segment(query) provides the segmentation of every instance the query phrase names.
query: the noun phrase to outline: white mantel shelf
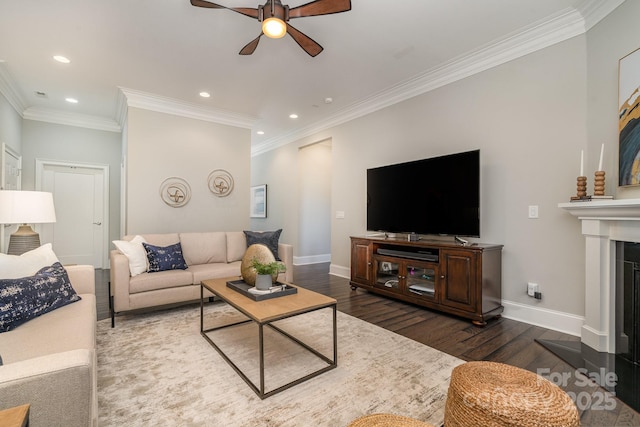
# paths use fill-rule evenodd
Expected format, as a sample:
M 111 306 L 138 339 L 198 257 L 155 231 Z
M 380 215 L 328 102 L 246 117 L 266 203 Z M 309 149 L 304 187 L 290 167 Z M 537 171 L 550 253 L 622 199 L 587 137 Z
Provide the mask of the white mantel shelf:
M 557 206 L 567 211 L 578 218 L 585 219 L 589 218 L 615 221 L 618 220 L 640 220 L 640 199 L 617 199 L 613 200 L 596 200 L 581 202 L 575 202 L 561 203 Z

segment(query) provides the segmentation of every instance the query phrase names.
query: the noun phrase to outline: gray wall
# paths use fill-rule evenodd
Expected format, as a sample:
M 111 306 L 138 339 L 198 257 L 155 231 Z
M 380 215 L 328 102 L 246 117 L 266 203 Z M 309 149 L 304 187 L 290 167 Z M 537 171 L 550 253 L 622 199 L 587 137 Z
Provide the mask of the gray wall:
M 618 72 L 619 60 L 640 47 L 640 31 L 638 31 L 637 19 L 640 15 L 640 1 L 626 1 L 587 33 L 587 41 L 588 51 L 587 56 L 588 92 L 587 107 L 588 117 L 587 122 L 590 171 L 597 169 L 601 144 L 605 144 L 603 167 L 606 172 L 606 194 L 615 194 L 617 198 L 640 198 L 640 187 L 617 187 L 618 179 L 618 121 L 617 114 L 619 109 L 618 96 Z M 589 183 L 594 182 L 592 173 L 589 177 Z
M 578 221 L 556 207 L 575 193 L 575 179 L 579 171 L 580 150 L 588 151 L 586 117 L 587 57 L 586 36 L 580 36 L 331 129 L 268 153 L 253 158 L 253 171 L 261 173 L 261 179 L 280 184 L 271 188 L 270 196 L 285 200 L 280 209 L 295 210 L 299 203 L 296 199 L 295 183 L 284 179 L 296 166 L 295 152 L 301 145 L 332 138 L 332 188 L 331 211 L 345 211 L 345 219 L 332 218 L 331 245 L 332 271 L 348 274 L 350 259 L 349 236 L 366 234 L 366 168 L 480 148 L 482 165 L 481 242 L 504 244 L 503 261 L 503 298 L 508 302 L 581 315 L 584 309 L 584 245 Z M 526 297 L 527 281 L 539 282 L 543 296 L 542 302 Z M 279 217 L 285 229 L 296 229 L 299 223 L 296 218 Z M 527 219 L 528 205 L 539 205 L 540 219 Z M 286 169 L 273 166 L 282 159 L 292 162 Z
M 58 161 L 109 165 L 109 185 L 110 189 L 109 198 L 110 202 L 109 211 L 109 240 L 119 239 L 120 221 L 120 181 L 121 137 L 120 133 L 97 130 L 30 120 L 22 120 L 22 145 L 23 167 L 22 190 L 35 190 L 35 159 L 53 160 Z
M 126 177 L 126 222 L 125 233 L 130 234 L 198 231 L 227 231 L 247 229 L 249 222 L 249 192 L 250 130 L 241 128 L 135 108 L 129 108 L 126 133 Z M 171 177 L 178 177 L 188 181 L 192 191 L 191 201 L 181 208 L 173 208 L 163 202 L 158 192 L 163 180 Z M 209 173 L 216 169 L 224 169 L 234 177 L 234 189 L 228 197 L 218 197 L 209 191 L 207 180 Z

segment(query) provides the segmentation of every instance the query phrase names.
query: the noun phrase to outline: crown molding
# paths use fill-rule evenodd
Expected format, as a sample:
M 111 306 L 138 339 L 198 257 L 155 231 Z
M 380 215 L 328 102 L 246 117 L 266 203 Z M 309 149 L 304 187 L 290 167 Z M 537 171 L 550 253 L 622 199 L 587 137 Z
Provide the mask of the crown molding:
M 17 113 L 21 116 L 26 107 L 25 108 L 26 103 L 23 98 L 14 80 L 11 76 L 6 67 L 3 60 L 0 60 L 0 91 Z
M 116 132 L 121 132 L 122 128 L 115 120 L 97 116 L 86 115 L 39 107 L 30 107 L 23 111 L 22 116 L 25 119 L 86 128 L 105 131 Z
M 608 0 L 604 1 L 600 0 L 584 0 L 575 7 L 579 10 L 583 17 L 585 22 L 585 28 L 587 32 L 590 29 L 623 3 L 627 0 Z
M 332 115 L 309 126 L 295 129 L 289 132 L 267 140 L 252 147 L 252 156 L 258 155 L 355 119 L 449 84 L 585 33 L 589 29 L 626 0 L 584 0 L 575 8 L 568 8 L 552 16 L 508 36 L 395 85 L 337 111 Z
M 257 119 L 251 116 L 220 109 L 216 109 L 161 96 L 127 88 L 118 87 L 126 99 L 126 105 L 129 107 L 139 108 L 174 115 L 206 121 L 238 127 L 250 129 Z

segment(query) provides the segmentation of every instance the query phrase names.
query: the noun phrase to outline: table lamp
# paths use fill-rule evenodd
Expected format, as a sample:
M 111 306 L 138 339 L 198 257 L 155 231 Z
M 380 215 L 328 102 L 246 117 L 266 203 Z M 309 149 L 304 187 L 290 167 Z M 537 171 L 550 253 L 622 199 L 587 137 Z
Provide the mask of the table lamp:
M 21 224 L 16 232 L 11 234 L 7 253 L 13 255 L 19 255 L 36 248 L 40 247 L 40 239 L 39 234 L 34 231 L 29 224 L 40 223 L 51 223 L 56 222 L 55 212 L 52 193 L 47 192 L 31 191 L 0 190 L 0 224 Z

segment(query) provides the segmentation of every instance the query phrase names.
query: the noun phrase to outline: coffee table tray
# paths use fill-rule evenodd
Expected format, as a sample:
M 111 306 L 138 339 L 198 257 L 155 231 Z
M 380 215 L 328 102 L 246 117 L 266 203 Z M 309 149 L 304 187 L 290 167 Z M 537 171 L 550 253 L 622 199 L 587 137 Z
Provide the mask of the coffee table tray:
M 273 292 L 262 294 L 254 294 L 248 291 L 249 289 L 254 287 L 242 280 L 236 280 L 234 281 L 226 281 L 228 287 L 234 290 L 255 301 L 259 301 L 264 300 L 295 294 L 297 293 L 297 288 L 280 282 L 276 282 L 275 286 L 285 286 L 284 290 L 273 291 Z

